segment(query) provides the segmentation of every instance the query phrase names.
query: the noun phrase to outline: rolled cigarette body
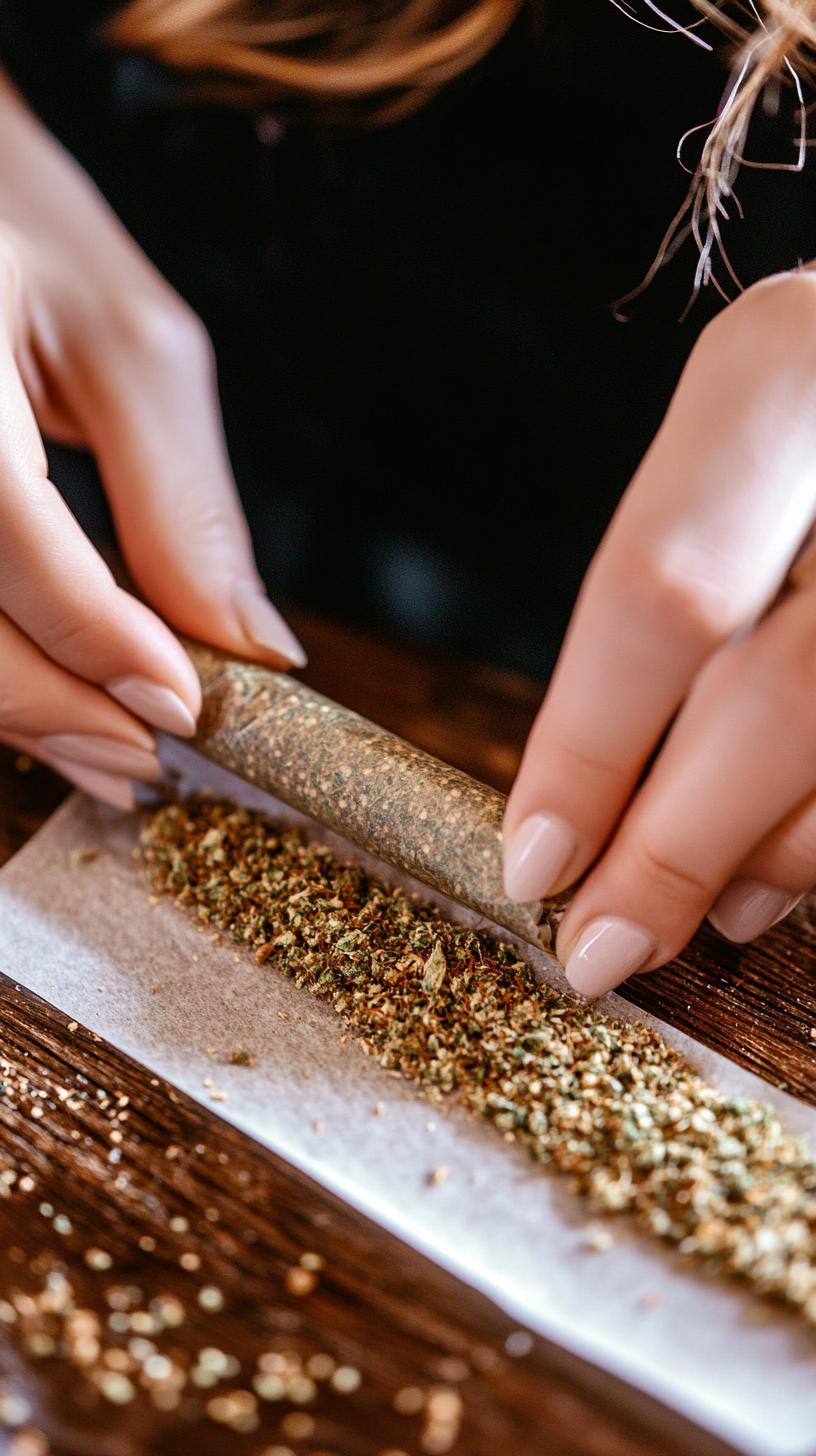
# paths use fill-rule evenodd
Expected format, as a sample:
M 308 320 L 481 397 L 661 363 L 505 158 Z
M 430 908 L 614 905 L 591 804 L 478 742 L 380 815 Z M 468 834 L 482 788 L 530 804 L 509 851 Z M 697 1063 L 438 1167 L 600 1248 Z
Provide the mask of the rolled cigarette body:
M 502 884 L 501 826 L 506 797 L 289 677 L 190 642 L 184 642 L 202 683 L 204 702 L 194 745 L 202 754 L 312 818 L 373 855 L 511 931 L 541 949 L 549 949 L 564 901 L 537 901 L 520 905 L 504 897 Z

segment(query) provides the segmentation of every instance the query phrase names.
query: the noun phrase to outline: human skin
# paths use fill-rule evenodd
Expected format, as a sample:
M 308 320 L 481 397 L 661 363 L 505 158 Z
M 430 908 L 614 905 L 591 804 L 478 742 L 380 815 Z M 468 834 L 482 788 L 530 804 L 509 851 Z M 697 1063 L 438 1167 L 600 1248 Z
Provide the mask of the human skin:
M 0 720 L 0 740 L 53 764 L 75 782 L 119 806 L 133 803 L 131 780 L 159 777 L 153 728 L 191 735 L 201 702 L 198 678 L 171 628 L 278 668 L 306 661 L 298 642 L 264 594 L 229 465 L 219 414 L 211 347 L 203 325 L 148 262 L 79 167 L 30 113 L 9 83 L 0 77 Z M 49 481 L 40 432 L 56 441 L 93 450 L 99 465 L 126 564 L 142 599 L 120 589 Z
M 521 901 L 555 892 L 587 874 L 561 925 L 557 948 L 575 987 L 593 996 L 676 955 L 706 913 L 732 939 L 749 939 L 785 913 L 816 878 L 816 550 L 800 552 L 816 513 L 816 274 L 805 269 L 755 285 L 707 327 L 693 353 L 663 425 L 622 502 L 584 583 L 554 679 L 529 741 L 505 818 L 506 890 Z M 277 667 L 303 663 L 303 651 L 263 592 L 228 463 L 218 408 L 211 348 L 202 324 L 144 258 L 82 171 L 0 79 L 0 738 L 53 764 L 75 782 L 115 804 L 132 803 L 131 779 L 158 776 L 153 726 L 191 734 L 200 705 L 198 680 L 170 628 Z M 143 600 L 119 589 L 49 481 L 40 434 L 92 449 L 99 464 L 126 563 Z M 787 577 L 786 599 L 769 611 Z
M 600 995 L 634 972 L 654 969 L 678 954 L 706 914 L 729 939 L 747 942 L 786 914 L 816 879 L 816 549 L 808 542 L 816 508 L 816 273 L 806 268 L 756 284 L 708 325 L 694 349 L 661 428 L 612 520 L 585 579 L 553 679 L 529 740 L 505 816 L 505 886 L 512 898 L 527 899 L 564 889 L 586 875 L 562 922 L 556 947 L 572 985 L 587 995 Z

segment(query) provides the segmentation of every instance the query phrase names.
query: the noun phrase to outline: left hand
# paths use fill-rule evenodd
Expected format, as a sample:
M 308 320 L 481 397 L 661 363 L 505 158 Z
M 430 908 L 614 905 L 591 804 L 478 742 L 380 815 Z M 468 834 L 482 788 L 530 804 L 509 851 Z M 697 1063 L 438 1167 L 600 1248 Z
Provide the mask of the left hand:
M 152 727 L 187 736 L 193 734 L 202 696 L 196 672 L 170 627 L 225 650 L 279 668 L 306 661 L 301 647 L 264 593 L 229 463 L 220 415 L 212 348 L 203 325 L 146 258 L 80 168 L 39 123 L 0 73 L 0 741 L 48 762 L 75 784 L 122 808 L 133 806 L 132 778 L 152 780 L 162 776 Z M 121 590 L 46 476 L 47 464 L 40 431 L 58 442 L 88 447 L 96 455 L 127 567 L 143 599 Z
M 598 996 L 635 972 L 656 969 L 681 951 L 705 915 L 732 941 L 750 941 L 789 911 L 816 879 L 816 548 L 801 549 L 816 518 L 816 272 L 806 269 L 756 284 L 704 329 L 658 434 L 621 503 L 585 579 L 553 680 L 529 740 L 504 820 L 506 892 L 519 901 L 552 894 L 589 872 L 562 921 L 556 948 L 574 988 Z M 789 572 L 791 590 L 769 612 Z

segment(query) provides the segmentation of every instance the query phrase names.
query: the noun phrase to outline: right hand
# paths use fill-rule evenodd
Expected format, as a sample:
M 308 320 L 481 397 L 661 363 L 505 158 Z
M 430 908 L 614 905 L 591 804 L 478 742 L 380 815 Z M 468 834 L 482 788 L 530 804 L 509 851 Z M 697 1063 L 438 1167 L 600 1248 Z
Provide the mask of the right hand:
M 757 282 L 707 325 L 691 355 L 660 429 L 621 502 L 584 581 L 552 683 L 529 740 L 505 816 L 505 889 L 516 900 L 554 894 L 582 879 L 559 927 L 557 950 L 573 988 L 588 996 L 602 995 L 631 975 L 664 966 L 684 948 L 706 914 L 732 942 L 748 943 L 786 915 L 816 879 L 816 263 Z
M 32 116 L 8 83 L 0 77 L 0 740 L 51 764 L 74 782 L 120 807 L 133 804 L 130 780 L 160 777 L 152 726 L 186 736 L 193 733 L 202 698 L 194 668 L 168 626 L 227 651 L 281 668 L 306 662 L 298 642 L 264 594 L 229 465 L 220 418 L 211 348 L 203 325 L 149 263 L 78 166 Z M 120 589 L 48 479 L 41 431 L 56 442 L 92 450 L 98 463 L 127 567 L 147 605 Z

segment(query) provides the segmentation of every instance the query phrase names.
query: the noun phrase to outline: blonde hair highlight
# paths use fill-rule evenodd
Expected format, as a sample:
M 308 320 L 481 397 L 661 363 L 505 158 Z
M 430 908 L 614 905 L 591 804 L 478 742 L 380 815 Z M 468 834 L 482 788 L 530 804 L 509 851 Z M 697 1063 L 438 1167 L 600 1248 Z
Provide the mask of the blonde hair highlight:
M 253 104 L 292 97 L 360 104 L 369 120 L 390 121 L 419 105 L 490 51 L 511 25 L 525 0 L 342 0 L 133 0 L 109 24 L 109 37 L 120 47 L 145 51 L 169 66 L 194 73 L 223 98 Z M 684 206 L 673 221 L 640 292 L 690 234 L 700 250 L 694 293 L 709 282 L 724 292 L 713 271 L 718 255 L 735 286 L 741 287 L 729 266 L 720 231 L 730 203 L 738 208 L 732 189 L 741 165 L 801 171 L 806 153 L 806 117 L 802 86 L 816 75 L 816 0 L 690 0 L 702 19 L 685 31 L 690 39 L 704 20 L 726 36 L 732 71 L 717 117 L 698 129 L 708 131 Z M 766 86 L 787 83 L 797 88 L 800 132 L 795 159 L 757 164 L 744 155 L 751 115 Z M 630 0 L 612 0 L 631 19 L 637 18 Z M 644 0 L 651 12 L 667 19 L 651 0 Z M 670 34 L 685 29 L 672 19 Z
M 731 281 L 739 291 L 743 287 L 730 266 L 720 227 L 731 215 L 728 205 L 741 212 L 733 188 L 740 168 L 796 172 L 803 170 L 808 142 L 803 82 L 813 81 L 816 70 L 816 0 L 748 0 L 748 6 L 703 0 L 690 0 L 699 13 L 725 33 L 731 44 L 731 73 L 716 118 L 692 130 L 707 132 L 699 162 L 694 170 L 687 198 L 666 234 L 651 269 L 641 285 L 621 303 L 626 303 L 642 291 L 688 236 L 693 235 L 699 254 L 691 303 L 702 287 L 710 283 L 727 299 L 729 295 L 714 272 L 717 255 Z M 778 107 L 779 88 L 786 83 L 794 88 L 798 103 L 796 118 L 799 134 L 789 142 L 796 148 L 795 160 L 755 161 L 745 155 L 751 118 L 766 88 L 774 87 L 774 105 Z M 691 132 L 678 145 L 678 158 L 682 161 L 683 147 Z
M 521 0 L 407 0 L 278 0 L 266 5 L 246 0 L 133 0 L 108 28 L 111 39 L 122 47 L 145 50 L 169 66 L 209 77 L 227 79 L 233 99 L 273 101 L 292 96 L 322 101 L 391 102 L 377 119 L 393 120 L 395 100 L 403 99 L 399 110 L 413 109 L 488 53 L 508 29 L 521 7 Z

